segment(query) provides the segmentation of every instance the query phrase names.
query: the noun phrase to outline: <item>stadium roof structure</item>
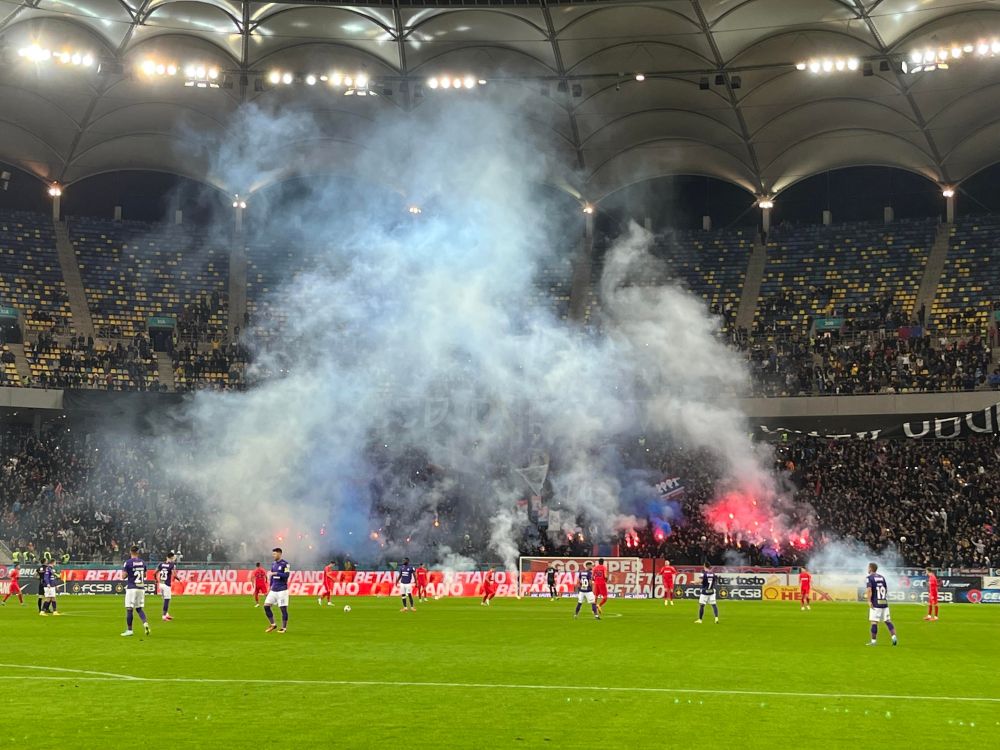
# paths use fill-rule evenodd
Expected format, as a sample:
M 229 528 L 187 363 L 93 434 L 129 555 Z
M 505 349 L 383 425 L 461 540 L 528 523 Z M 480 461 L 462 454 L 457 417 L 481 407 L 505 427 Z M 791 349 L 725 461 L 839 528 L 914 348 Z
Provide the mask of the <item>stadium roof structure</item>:
M 572 192 L 593 202 L 628 184 L 667 174 L 706 175 L 730 181 L 757 195 L 772 195 L 811 175 L 849 165 L 886 165 L 909 170 L 944 185 L 955 185 L 1000 158 L 1000 2 L 968 0 L 661 0 L 650 2 L 531 0 L 373 0 L 367 3 L 216 0 L 0 0 L 0 160 L 67 185 L 104 172 L 137 169 L 165 171 L 204 181 L 230 193 L 259 187 L 304 169 L 336 169 L 350 153 L 379 146 L 365 141 L 375 118 L 404 118 L 442 96 L 474 95 L 509 100 L 525 123 L 574 169 Z M 225 185 L 189 141 L 188 134 L 209 131 L 224 137 L 234 114 L 244 102 L 313 114 L 320 125 L 303 157 L 288 154 L 303 144 L 272 144 L 276 169 L 252 186 Z M 362 72 L 376 97 L 350 96 L 304 79 L 336 70 Z M 429 78 L 442 75 L 476 77 L 475 92 L 430 90 Z M 93 65 L 74 65 L 72 52 Z M 199 81 L 184 81 L 188 68 Z

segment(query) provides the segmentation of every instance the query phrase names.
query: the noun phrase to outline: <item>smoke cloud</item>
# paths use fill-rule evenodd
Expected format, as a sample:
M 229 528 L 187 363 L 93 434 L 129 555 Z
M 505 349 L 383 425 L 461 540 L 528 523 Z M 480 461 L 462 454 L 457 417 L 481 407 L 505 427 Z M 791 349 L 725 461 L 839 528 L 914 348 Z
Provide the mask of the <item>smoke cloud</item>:
M 716 338 L 717 326 L 700 299 L 673 282 L 650 284 L 657 271 L 648 233 L 633 224 L 607 253 L 600 282 L 600 330 L 561 321 L 535 286 L 549 268 L 565 265 L 576 250 L 577 236 L 561 237 L 567 214 L 536 187 L 564 177 L 513 121 L 483 102 L 452 102 L 401 125 L 371 125 L 370 143 L 383 145 L 353 157 L 351 182 L 320 180 L 292 204 L 268 205 L 266 192 L 249 196 L 249 212 L 256 217 L 249 245 L 296 253 L 300 263 L 269 302 L 287 321 L 277 333 L 254 341 L 256 386 L 244 394 L 198 393 L 186 408 L 196 441 L 179 478 L 202 496 L 219 521 L 219 534 L 235 546 L 285 541 L 291 560 L 331 552 L 366 561 L 403 556 L 467 568 L 473 557 L 500 559 L 513 568 L 527 523 L 516 502 L 536 492 L 519 468 L 547 464 L 548 501 L 570 525 L 603 538 L 646 513 L 635 502 L 656 496 L 636 489 L 636 476 L 622 465 L 614 446 L 640 436 L 669 439 L 712 452 L 719 462 L 727 489 L 771 507 L 782 496 L 767 467 L 771 459 L 752 444 L 736 399 L 748 381 L 743 361 Z M 251 185 L 276 172 L 274 145 L 308 139 L 323 126 L 306 116 L 244 108 L 226 141 L 208 145 L 219 179 L 230 185 Z M 680 523 L 679 509 L 663 506 L 663 523 Z M 423 207 L 419 216 L 405 212 L 410 203 Z M 303 160 L 289 157 L 283 163 L 305 167 Z M 389 181 L 391 190 L 364 187 Z

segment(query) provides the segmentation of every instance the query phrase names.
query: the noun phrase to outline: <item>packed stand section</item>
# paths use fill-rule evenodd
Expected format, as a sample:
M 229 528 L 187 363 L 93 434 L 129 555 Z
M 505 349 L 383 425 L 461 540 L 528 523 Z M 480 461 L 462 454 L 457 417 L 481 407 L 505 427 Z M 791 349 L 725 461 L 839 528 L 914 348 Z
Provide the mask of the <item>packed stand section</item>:
M 997 310 L 1000 297 L 1000 265 L 997 258 L 997 249 L 1000 245 L 1000 216 L 961 217 L 950 229 L 948 254 L 932 309 L 932 322 L 936 330 L 955 336 L 985 336 L 989 333 L 996 337 Z
M 54 328 L 60 331 L 68 330 L 71 318 L 69 301 L 58 258 L 54 229 L 51 218 L 36 213 L 0 211 L 0 306 L 16 308 L 20 313 L 22 327 L 26 335 Z
M 153 559 L 162 559 L 169 550 L 178 550 L 190 560 L 225 559 L 225 551 L 220 542 L 212 537 L 206 513 L 198 500 L 171 481 L 167 471 L 156 462 L 157 443 L 137 436 L 84 435 L 63 427 L 60 420 L 37 437 L 27 432 L 6 428 L 0 440 L 0 537 L 10 550 L 30 551 L 38 559 L 48 551 L 55 560 L 67 553 L 71 561 L 99 561 L 118 564 L 132 544 L 137 544 Z
M 60 337 L 50 333 L 40 333 L 34 342 L 25 343 L 25 351 L 31 372 L 31 382 L 24 384 L 32 387 L 53 388 L 101 389 L 111 391 L 160 391 L 166 389 L 159 380 L 157 360 L 148 337 L 141 333 L 135 334 L 130 341 L 109 343 L 80 335 Z
M 245 346 L 237 342 L 226 342 L 221 336 L 206 342 L 182 344 L 172 350 L 171 355 L 174 371 L 175 390 L 180 391 L 205 390 L 244 390 L 247 386 L 247 366 L 249 359 L 249 352 Z
M 71 218 L 68 225 L 95 328 L 101 338 L 130 337 L 146 330 L 149 317 L 157 316 L 176 317 L 180 335 L 207 338 L 225 331 L 228 325 L 229 250 L 224 241 L 214 240 L 195 228 L 181 226 Z

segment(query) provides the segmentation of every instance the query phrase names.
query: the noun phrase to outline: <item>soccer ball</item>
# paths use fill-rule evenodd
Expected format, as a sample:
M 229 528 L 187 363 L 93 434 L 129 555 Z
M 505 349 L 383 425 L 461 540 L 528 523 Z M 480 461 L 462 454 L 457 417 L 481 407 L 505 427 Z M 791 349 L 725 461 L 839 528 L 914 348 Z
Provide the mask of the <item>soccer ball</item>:
M 344 608 L 344 612 L 350 612 L 351 610 L 351 606 L 349 605 L 345 605 Z

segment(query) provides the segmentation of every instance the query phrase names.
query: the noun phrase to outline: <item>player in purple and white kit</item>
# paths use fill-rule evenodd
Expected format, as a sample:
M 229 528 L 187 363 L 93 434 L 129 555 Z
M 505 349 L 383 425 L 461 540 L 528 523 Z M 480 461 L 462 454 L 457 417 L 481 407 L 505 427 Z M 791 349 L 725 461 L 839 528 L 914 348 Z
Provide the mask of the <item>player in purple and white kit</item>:
M 270 589 L 265 600 L 264 612 L 270 624 L 265 632 L 271 632 L 276 630 L 280 633 L 286 633 L 288 618 L 288 606 L 289 598 L 288 583 L 290 575 L 290 566 L 282 557 L 283 552 L 281 548 L 274 548 L 272 552 L 274 561 L 271 566 L 270 583 Z M 280 628 L 276 627 L 272 609 L 275 605 L 280 608 L 282 616 L 282 623 Z
M 162 621 L 171 621 L 173 618 L 168 612 L 171 600 L 172 592 L 172 584 L 176 567 L 175 560 L 175 553 L 171 550 L 166 557 L 166 561 L 159 563 L 156 570 L 158 591 L 163 599 L 162 616 Z
M 121 636 L 133 636 L 133 613 L 137 612 L 143 624 L 145 634 L 150 636 L 151 632 L 144 609 L 146 562 L 139 557 L 139 548 L 133 545 L 130 549 L 130 557 L 123 565 L 126 583 L 125 600 L 127 628 Z
M 870 606 L 871 639 L 867 645 L 872 646 L 876 645 L 879 622 L 884 622 L 891 636 L 892 645 L 896 646 L 898 642 L 895 628 L 891 620 L 890 612 L 888 604 L 886 579 L 881 575 L 877 573 L 878 567 L 876 563 L 869 563 L 865 597 Z

